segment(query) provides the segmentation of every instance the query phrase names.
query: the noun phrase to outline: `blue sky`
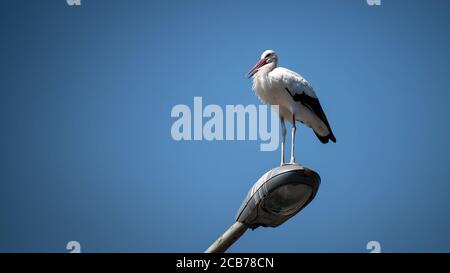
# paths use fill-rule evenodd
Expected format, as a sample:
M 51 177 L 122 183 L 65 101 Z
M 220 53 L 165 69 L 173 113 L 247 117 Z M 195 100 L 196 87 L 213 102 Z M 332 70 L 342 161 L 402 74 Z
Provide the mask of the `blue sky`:
M 246 233 L 229 251 L 237 252 L 366 252 L 366 243 L 372 240 L 380 241 L 383 252 L 450 252 L 449 151 L 450 116 L 447 111 L 450 56 L 449 1 L 382 1 L 382 6 L 368 6 L 364 0 L 246 1 L 83 1 L 80 7 L 69 7 L 64 0 L 42 1 L 7 1 L 0 3 L 0 73 L 0 216 L 1 222 L 0 251 L 66 252 L 65 245 L 72 240 L 79 241 L 84 252 L 203 252 L 234 220 L 235 214 L 248 190 L 263 173 L 279 163 L 279 151 L 260 152 L 260 141 L 174 141 L 169 133 L 174 119 L 169 115 L 173 106 L 179 104 L 193 105 L 194 96 L 203 96 L 203 104 L 260 104 L 245 75 L 266 48 L 278 51 L 280 65 L 297 71 L 309 80 L 316 90 L 337 138 L 337 144 L 321 144 L 310 129 L 299 127 L 297 138 L 297 160 L 320 173 L 322 184 L 316 198 L 305 210 L 278 228 L 261 228 Z

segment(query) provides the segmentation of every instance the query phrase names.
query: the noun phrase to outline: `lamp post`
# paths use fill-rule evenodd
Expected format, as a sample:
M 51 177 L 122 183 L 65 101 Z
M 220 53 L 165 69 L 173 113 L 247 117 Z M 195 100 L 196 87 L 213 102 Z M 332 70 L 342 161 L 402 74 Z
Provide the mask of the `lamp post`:
M 260 226 L 265 227 L 277 227 L 299 212 L 313 200 L 318 190 L 320 183 L 320 176 L 314 171 L 296 163 L 283 165 L 270 170 L 259 179 L 250 190 L 243 202 L 236 216 L 236 222 L 205 251 L 205 253 L 223 253 L 236 241 L 243 235 L 248 228 L 255 229 Z

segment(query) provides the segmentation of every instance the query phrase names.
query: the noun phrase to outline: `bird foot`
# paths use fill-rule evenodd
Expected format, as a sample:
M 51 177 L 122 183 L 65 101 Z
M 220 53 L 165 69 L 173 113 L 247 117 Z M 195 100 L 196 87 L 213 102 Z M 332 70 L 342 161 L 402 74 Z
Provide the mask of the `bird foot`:
M 280 166 L 293 165 L 297 165 L 299 164 L 294 161 L 296 160 L 292 160 L 288 162 L 282 162 L 281 161 Z

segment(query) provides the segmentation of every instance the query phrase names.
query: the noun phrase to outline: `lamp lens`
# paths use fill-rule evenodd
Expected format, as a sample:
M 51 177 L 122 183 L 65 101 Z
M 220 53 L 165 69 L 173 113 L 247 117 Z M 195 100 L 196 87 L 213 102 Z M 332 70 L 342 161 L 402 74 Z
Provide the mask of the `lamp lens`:
M 275 214 L 286 215 L 290 215 L 298 211 L 309 199 L 312 193 L 312 189 L 310 186 L 303 184 L 286 184 L 276 189 L 269 194 L 265 200 L 263 204 L 263 208 L 270 212 Z

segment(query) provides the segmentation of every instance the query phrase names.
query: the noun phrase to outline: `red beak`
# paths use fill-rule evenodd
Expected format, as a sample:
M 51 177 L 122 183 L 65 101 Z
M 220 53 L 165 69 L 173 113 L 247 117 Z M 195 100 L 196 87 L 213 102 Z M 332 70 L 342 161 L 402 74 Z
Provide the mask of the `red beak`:
M 258 73 L 258 69 L 263 66 L 267 64 L 265 60 L 266 59 L 261 59 L 248 73 L 248 78 L 251 78 L 257 71 Z

